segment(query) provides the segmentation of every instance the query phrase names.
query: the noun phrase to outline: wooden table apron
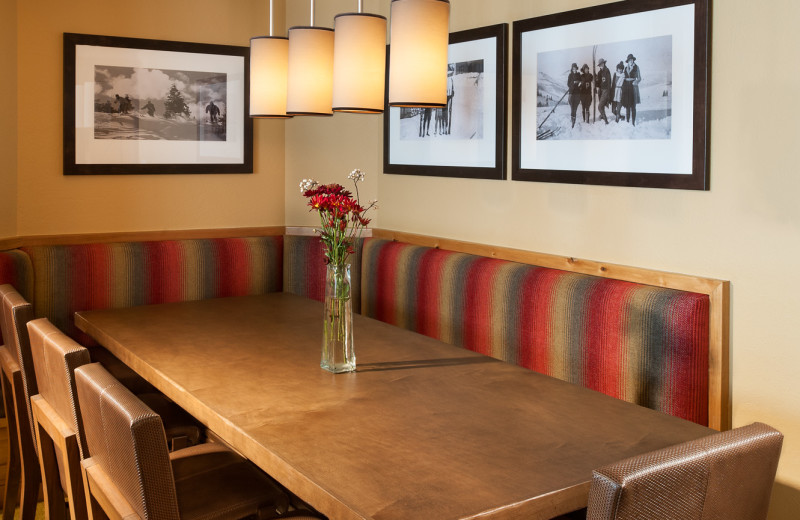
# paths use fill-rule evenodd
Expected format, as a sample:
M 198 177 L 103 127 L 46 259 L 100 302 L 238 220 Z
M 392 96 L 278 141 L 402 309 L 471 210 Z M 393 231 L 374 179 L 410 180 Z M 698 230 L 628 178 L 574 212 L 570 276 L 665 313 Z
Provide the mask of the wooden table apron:
M 619 459 L 709 434 L 709 429 L 358 315 L 354 319 L 357 373 L 333 375 L 320 369 L 322 305 L 317 302 L 281 292 L 262 296 L 229 298 L 76 313 L 76 325 L 281 483 L 331 519 L 381 519 L 546 518 L 585 506 L 592 469 Z

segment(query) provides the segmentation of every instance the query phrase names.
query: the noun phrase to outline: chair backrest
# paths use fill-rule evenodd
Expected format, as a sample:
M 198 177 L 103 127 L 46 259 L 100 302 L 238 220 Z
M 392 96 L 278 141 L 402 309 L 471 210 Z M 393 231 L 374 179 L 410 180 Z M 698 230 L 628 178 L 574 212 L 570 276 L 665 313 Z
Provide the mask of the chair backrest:
M 0 285 L 0 297 L 2 305 L 3 324 L 2 328 L 3 340 L 11 355 L 18 360 L 22 377 L 24 393 L 27 411 L 27 420 L 32 444 L 36 445 L 30 402 L 30 397 L 38 394 L 38 390 L 32 358 L 27 327 L 27 322 L 34 318 L 33 306 L 29 303 L 9 284 Z
M 82 423 L 78 409 L 74 378 L 74 368 L 91 362 L 88 350 L 74 342 L 45 318 L 28 321 L 27 326 L 39 393 L 30 399 L 36 428 L 45 502 L 49 518 L 60 518 L 64 508 L 64 497 L 69 503 L 70 518 L 79 520 L 87 517 L 85 496 L 83 489 L 80 461 L 84 457 L 83 436 L 78 435 Z
M 627 459 L 596 470 L 591 484 L 587 520 L 670 519 L 674 518 L 704 520 L 718 519 L 733 520 L 760 520 L 766 518 L 773 484 L 782 445 L 783 434 L 765 424 L 756 423 Z
M 45 318 L 28 321 L 28 329 L 39 394 L 66 423 L 70 425 L 78 438 L 81 458 L 86 457 L 85 437 L 77 399 L 74 372 L 76 368 L 91 362 L 89 351 L 66 335 Z
M 159 416 L 153 412 L 98 363 L 93 363 L 76 368 L 75 375 L 79 405 L 83 420 L 88 450 L 93 462 L 100 466 L 121 495 L 141 518 L 179 519 L 177 495 L 162 422 Z

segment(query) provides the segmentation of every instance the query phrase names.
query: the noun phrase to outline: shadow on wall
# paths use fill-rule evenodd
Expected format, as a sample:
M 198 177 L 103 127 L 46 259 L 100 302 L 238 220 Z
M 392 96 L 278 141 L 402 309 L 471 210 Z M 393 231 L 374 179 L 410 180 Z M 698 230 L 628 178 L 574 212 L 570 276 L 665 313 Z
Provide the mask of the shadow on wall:
M 796 519 L 800 508 L 800 490 L 781 483 L 776 482 L 773 487 L 771 500 L 770 513 L 767 520 L 791 520 Z

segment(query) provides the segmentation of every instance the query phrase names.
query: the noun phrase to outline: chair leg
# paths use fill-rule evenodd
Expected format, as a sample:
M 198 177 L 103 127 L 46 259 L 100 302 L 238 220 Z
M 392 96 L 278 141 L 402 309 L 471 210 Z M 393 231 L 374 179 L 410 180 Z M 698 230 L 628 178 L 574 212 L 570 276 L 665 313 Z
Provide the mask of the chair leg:
M 21 478 L 21 464 L 19 450 L 19 442 L 17 436 L 17 431 L 15 411 L 13 404 L 13 390 L 4 372 L 0 377 L 2 381 L 3 394 L 3 398 L 7 421 L 8 443 L 8 454 L 5 481 L 5 487 L 3 497 L 3 509 L 2 520 L 13 520 L 15 509 L 17 505 L 20 490 Z
M 17 435 L 22 469 L 19 507 L 20 511 L 20 520 L 35 520 L 36 506 L 38 500 L 41 482 L 41 474 L 31 429 L 20 373 L 13 383 Z
M 46 516 L 47 520 L 65 520 L 66 516 L 65 499 L 65 493 L 61 486 L 61 481 L 59 477 L 59 471 L 55 445 L 52 439 L 38 421 L 35 421 L 39 454 L 40 472 L 42 476 L 42 484 L 44 499 L 44 504 L 47 512 Z

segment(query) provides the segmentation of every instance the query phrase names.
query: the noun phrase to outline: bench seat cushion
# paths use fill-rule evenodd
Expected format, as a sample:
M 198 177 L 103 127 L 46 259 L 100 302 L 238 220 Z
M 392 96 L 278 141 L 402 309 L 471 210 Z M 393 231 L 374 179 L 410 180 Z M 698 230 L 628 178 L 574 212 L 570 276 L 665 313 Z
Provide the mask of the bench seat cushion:
M 60 329 L 83 344 L 95 344 L 74 327 L 73 315 L 77 311 L 205 299 L 210 298 L 268 293 L 282 290 L 283 236 L 206 239 L 37 246 L 23 249 L 30 255 L 36 281 L 33 299 L 36 316 L 47 318 Z
M 708 381 L 709 301 L 707 295 L 673 290 L 396 242 L 369 238 L 364 245 L 362 264 L 362 313 L 368 316 L 622 399 L 702 424 L 708 424 Z

